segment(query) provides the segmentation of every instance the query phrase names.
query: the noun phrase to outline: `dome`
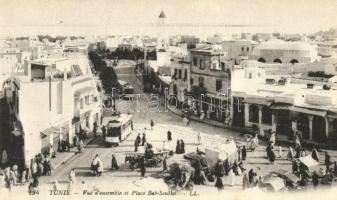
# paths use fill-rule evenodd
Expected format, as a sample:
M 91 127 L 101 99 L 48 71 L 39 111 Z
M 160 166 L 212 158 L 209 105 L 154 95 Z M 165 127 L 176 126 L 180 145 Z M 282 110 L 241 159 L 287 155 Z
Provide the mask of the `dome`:
M 315 49 L 316 48 L 308 43 L 299 41 L 293 42 L 288 42 L 281 40 L 269 40 L 269 41 L 261 43 L 258 45 L 257 45 L 256 49 L 261 50 L 282 50 L 301 51 L 311 51 Z

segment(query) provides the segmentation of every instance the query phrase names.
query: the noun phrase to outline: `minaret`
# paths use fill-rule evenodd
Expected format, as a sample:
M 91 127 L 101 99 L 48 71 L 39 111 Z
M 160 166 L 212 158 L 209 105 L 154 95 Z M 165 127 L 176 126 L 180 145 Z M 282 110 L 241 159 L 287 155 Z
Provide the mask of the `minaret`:
M 159 31 L 157 43 L 157 49 L 162 51 L 167 49 L 167 34 L 165 28 L 166 30 L 166 16 L 163 10 L 162 10 L 159 16 L 158 21 L 158 25 Z

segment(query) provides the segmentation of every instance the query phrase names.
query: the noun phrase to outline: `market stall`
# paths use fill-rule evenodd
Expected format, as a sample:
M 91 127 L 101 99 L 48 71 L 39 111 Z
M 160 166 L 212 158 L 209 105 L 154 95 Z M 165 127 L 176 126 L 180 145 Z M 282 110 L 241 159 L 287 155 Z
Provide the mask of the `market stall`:
M 237 160 L 238 153 L 237 152 L 237 148 L 236 144 L 234 140 L 230 140 L 230 141 L 224 144 L 215 145 L 211 147 L 206 147 L 205 150 L 206 159 L 209 165 L 210 166 L 214 166 L 216 163 L 218 159 L 223 160 L 228 160 L 229 164 L 235 163 L 233 162 Z

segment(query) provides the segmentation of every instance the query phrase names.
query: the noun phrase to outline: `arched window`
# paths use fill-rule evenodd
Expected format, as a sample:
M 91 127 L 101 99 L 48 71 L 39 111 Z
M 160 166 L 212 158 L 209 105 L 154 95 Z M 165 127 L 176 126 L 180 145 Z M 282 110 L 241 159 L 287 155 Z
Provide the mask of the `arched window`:
M 292 64 L 294 64 L 299 63 L 299 61 L 295 59 L 293 59 L 289 62 Z
M 259 62 L 265 63 L 267 61 L 263 58 L 259 58 L 258 61 Z
M 276 60 L 275 58 L 273 62 L 276 63 L 282 63 L 282 61 L 278 58 L 276 58 Z

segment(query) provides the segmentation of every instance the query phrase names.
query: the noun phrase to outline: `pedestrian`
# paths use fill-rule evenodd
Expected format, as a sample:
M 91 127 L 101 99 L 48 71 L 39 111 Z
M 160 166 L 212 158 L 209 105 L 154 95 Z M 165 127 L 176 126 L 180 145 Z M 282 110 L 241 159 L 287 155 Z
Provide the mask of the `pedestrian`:
M 256 172 L 255 174 L 254 169 L 250 169 L 248 173 L 249 182 L 252 186 L 253 185 L 254 177 L 255 175 L 256 177 Z
M 93 160 L 91 164 L 91 167 L 95 176 L 96 175 L 98 174 L 98 167 L 100 159 L 99 160 L 99 156 L 100 155 L 96 154 L 94 159 Z
M 102 175 L 104 169 L 103 164 L 103 162 L 99 159 L 98 158 L 97 167 L 97 175 L 100 176 Z
M 295 160 L 293 160 L 292 163 L 292 168 L 293 174 L 297 175 L 299 172 L 299 165 L 297 161 Z
M 131 121 L 131 130 L 133 131 L 134 130 L 133 121 L 132 119 Z
M 137 139 L 136 139 L 134 143 L 135 148 L 135 152 L 138 152 L 138 147 L 139 143 Z
M 69 181 L 73 183 L 75 183 L 76 178 L 76 174 L 74 169 L 71 169 L 70 173 L 69 174 Z
M 153 130 L 154 124 L 153 120 L 151 118 L 150 122 L 151 130 Z
M 8 159 L 8 155 L 6 149 L 4 149 L 2 153 L 1 160 L 1 167 L 4 167 L 2 168 L 7 167 Z
M 278 146 L 279 154 L 279 158 L 282 158 L 282 146 Z
M 312 180 L 314 188 L 316 189 L 319 183 L 319 178 L 316 171 L 315 171 L 312 176 Z
M 146 137 L 145 133 L 143 133 L 141 141 L 142 145 L 143 147 L 146 142 Z
M 237 160 L 240 161 L 241 159 L 241 147 L 239 145 L 237 149 L 238 156 Z
M 182 139 L 180 143 L 181 145 L 181 154 L 184 154 L 185 152 L 185 144 L 183 140 Z
M 229 178 L 229 183 L 231 187 L 232 185 L 232 188 L 235 184 L 235 175 L 233 171 L 233 169 L 230 169 L 228 176 Z
M 245 145 L 244 145 L 241 152 L 242 156 L 241 156 L 243 161 L 247 160 L 246 159 L 247 153 Z
M 181 150 L 181 147 L 180 140 L 177 140 L 176 149 L 175 153 L 178 154 L 180 154 Z
M 73 146 L 76 147 L 77 147 L 78 143 L 78 137 L 76 134 L 73 138 Z
M 215 188 L 216 186 L 218 190 L 223 190 L 224 189 L 224 185 L 221 177 L 216 177 Z
M 223 164 L 222 164 L 220 159 L 218 159 L 216 164 L 214 168 L 214 175 L 217 177 L 221 177 L 219 178 L 223 177 L 225 172 L 224 173 L 224 169 Z
M 116 157 L 112 154 L 111 165 L 111 169 L 114 170 L 118 170 L 119 168 Z
M 167 135 L 167 139 L 169 142 L 172 141 L 172 132 L 169 130 L 168 129 Z
M 254 152 L 257 147 L 259 142 L 258 139 L 258 134 L 255 134 L 254 138 L 252 138 L 251 151 Z
M 243 176 L 243 188 L 244 190 L 248 188 L 249 188 L 250 183 L 249 180 L 248 175 L 245 171 L 244 173 Z
M 136 140 L 138 144 L 138 147 L 141 143 L 141 137 L 139 132 L 136 138 Z
M 96 120 L 93 124 L 93 129 L 94 137 L 97 137 L 97 124 Z
M 305 157 L 306 156 L 306 152 L 304 148 L 302 148 L 301 153 L 301 157 Z
M 146 158 L 142 158 L 140 164 L 140 168 L 141 176 L 144 177 L 146 172 L 145 159 Z
M 103 125 L 101 129 L 102 131 L 103 138 L 107 137 L 106 136 L 106 127 Z
M 38 176 L 42 176 L 44 172 L 44 168 L 42 162 L 43 161 L 41 161 L 37 163 L 37 174 Z
M 269 161 L 270 159 L 271 164 L 275 164 L 274 163 L 276 156 L 273 150 L 270 151 L 270 156 Z
M 313 159 L 317 161 L 318 163 L 319 161 L 319 155 L 317 150 L 314 146 L 312 150 L 312 154 L 311 154 Z
M 77 149 L 78 147 L 78 152 L 81 153 L 84 147 L 83 141 L 81 138 L 78 143 Z
M 335 160 L 334 164 L 333 173 L 334 171 L 334 176 L 337 177 L 337 162 Z
M 325 161 L 326 171 L 329 171 L 330 169 L 331 161 L 330 156 L 328 152 L 325 152 Z
M 198 145 L 201 145 L 202 143 L 202 139 L 200 131 L 198 131 L 198 137 L 197 135 L 198 139 Z
M 271 144 L 270 146 L 269 144 L 266 148 L 266 152 L 268 159 L 270 159 L 272 148 Z
M 273 146 L 275 145 L 276 141 L 276 136 L 274 130 L 271 134 L 270 138 L 269 139 L 269 144 Z
M 287 155 L 288 160 L 293 160 L 293 159 L 295 155 L 294 150 L 290 145 L 289 147 L 289 151 Z
M 163 173 L 165 170 L 166 172 L 168 168 L 167 165 L 167 156 L 166 154 L 163 160 Z

